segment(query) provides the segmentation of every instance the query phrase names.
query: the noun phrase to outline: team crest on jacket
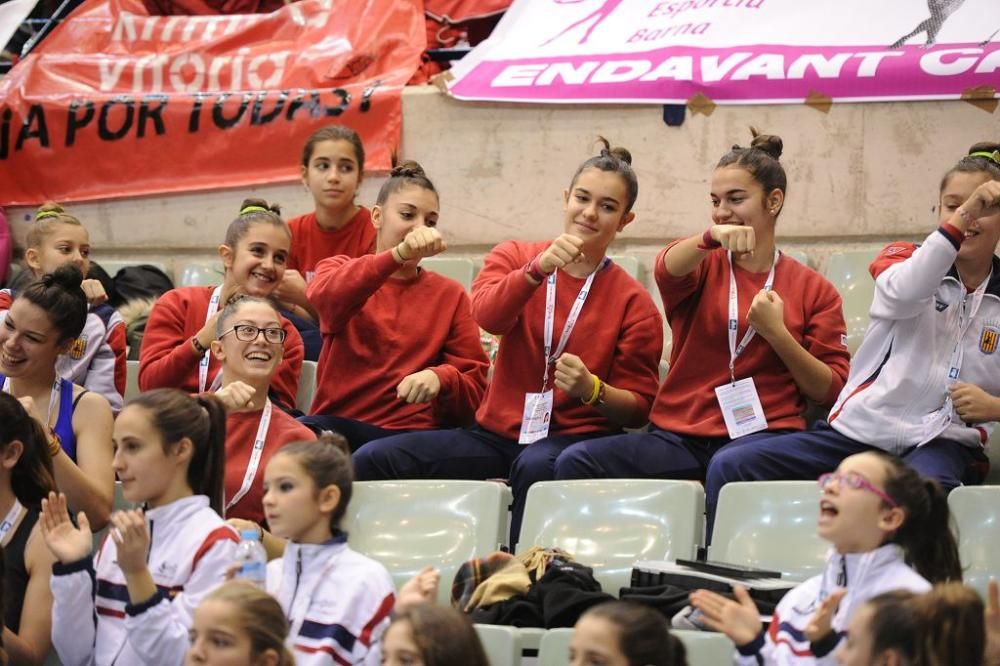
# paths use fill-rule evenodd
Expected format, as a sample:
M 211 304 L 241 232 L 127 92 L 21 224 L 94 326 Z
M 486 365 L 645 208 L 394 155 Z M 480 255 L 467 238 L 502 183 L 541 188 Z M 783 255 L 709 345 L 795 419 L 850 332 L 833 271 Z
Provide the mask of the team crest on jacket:
M 67 353 L 69 356 L 75 360 L 80 360 L 83 356 L 86 349 L 86 345 L 88 337 L 87 335 L 80 335 L 73 343 L 70 349 Z
M 1000 338 L 1000 331 L 997 327 L 988 325 L 983 327 L 979 344 L 981 352 L 985 354 L 993 354 L 997 349 Z

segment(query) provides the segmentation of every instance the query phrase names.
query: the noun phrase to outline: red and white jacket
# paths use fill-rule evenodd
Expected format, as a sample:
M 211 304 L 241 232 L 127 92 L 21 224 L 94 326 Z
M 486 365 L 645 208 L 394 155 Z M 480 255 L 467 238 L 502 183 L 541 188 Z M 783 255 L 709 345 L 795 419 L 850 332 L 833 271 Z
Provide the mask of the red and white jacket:
M 381 662 L 381 639 L 390 622 L 390 617 L 395 601 L 395 589 L 391 576 L 381 564 L 350 549 L 343 533 L 326 543 L 318 545 L 288 543 L 281 559 L 269 562 L 267 572 L 267 591 L 276 597 L 290 620 L 288 646 L 293 650 L 297 666 L 338 666 L 351 665 L 378 666 Z
M 206 595 L 223 582 L 226 567 L 234 561 L 238 536 L 209 505 L 208 497 L 198 495 L 184 498 L 145 512 L 151 536 L 147 565 L 158 590 L 150 600 L 138 605 L 130 605 L 125 577 L 116 562 L 116 547 L 112 539 L 105 538 L 94 560 L 88 558 L 68 565 L 54 564 L 51 582 L 53 597 L 53 644 L 63 666 L 138 666 L 183 664 L 190 645 L 189 633 L 195 608 Z
M 843 435 L 896 454 L 942 437 L 972 447 L 983 447 L 996 423 L 964 423 L 954 410 L 947 389 L 952 380 L 975 385 L 992 395 L 1000 395 L 1000 261 L 996 257 L 978 310 L 972 313 L 975 294 L 966 290 L 954 266 L 963 235 L 954 227 L 946 224 L 929 235 L 922 245 L 900 242 L 887 245 L 870 266 L 877 290 L 869 313 L 871 323 L 853 359 L 849 378 L 830 413 L 830 425 Z M 949 378 L 953 351 L 960 341 L 962 361 L 958 378 Z M 973 314 L 959 342 L 965 310 Z

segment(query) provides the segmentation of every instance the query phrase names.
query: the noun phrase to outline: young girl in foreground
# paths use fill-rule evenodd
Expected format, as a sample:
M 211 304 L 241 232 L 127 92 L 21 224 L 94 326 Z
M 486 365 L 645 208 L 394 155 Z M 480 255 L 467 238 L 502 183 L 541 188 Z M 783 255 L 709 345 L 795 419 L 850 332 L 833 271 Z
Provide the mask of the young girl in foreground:
M 856 609 L 873 596 L 896 589 L 926 592 L 933 583 L 962 579 L 957 546 L 950 528 L 950 515 L 945 494 L 936 482 L 924 479 L 897 458 L 878 452 L 867 452 L 847 457 L 834 472 L 820 477 L 821 495 L 817 533 L 832 545 L 824 573 L 790 590 L 776 608 L 768 631 L 761 630 L 760 615 L 745 588 L 735 587 L 736 601 L 702 589 L 691 594 L 691 604 L 702 611 L 707 625 L 730 636 L 740 652 L 739 664 L 800 664 L 829 663 Z
M 191 647 L 187 655 L 186 666 L 295 666 L 295 659 L 285 645 L 288 629 L 288 621 L 282 608 L 273 597 L 252 584 L 241 581 L 232 581 L 224 584 L 203 599 L 195 611 L 190 636 Z
M 669 631 L 668 622 L 659 612 L 651 608 L 628 602 L 613 601 L 603 603 L 587 611 L 576 623 L 570 645 L 570 666 L 589 666 L 599 664 L 603 666 L 687 666 L 686 649 L 679 639 Z
M 221 403 L 212 396 L 193 397 L 173 388 L 142 393 L 125 407 L 116 420 L 114 469 L 121 481 L 125 500 L 145 504 L 146 510 L 119 511 L 112 515 L 112 529 L 93 559 L 91 555 L 93 537 L 85 514 L 78 514 L 78 528 L 70 522 L 63 494 L 52 494 L 42 504 L 41 529 L 49 548 L 59 561 L 53 568 L 53 641 L 63 666 L 85 664 L 127 666 L 182 664 L 189 645 L 188 633 L 193 612 L 203 596 L 223 582 L 226 568 L 233 560 L 238 536 L 220 517 L 224 464 L 225 414 Z
M 481 642 L 468 616 L 453 608 L 426 603 L 421 603 L 396 614 L 384 637 L 382 653 L 384 666 L 490 666 Z
M 350 549 L 340 523 L 351 497 L 353 475 L 347 446 L 341 437 L 325 437 L 318 441 L 292 443 L 282 448 L 271 458 L 265 472 L 263 505 L 266 519 L 274 536 L 289 540 L 282 557 L 268 564 L 267 588 L 279 601 L 291 624 L 289 638 L 298 666 L 331 666 L 347 664 L 380 665 L 380 641 L 389 621 L 395 598 L 393 580 L 382 565 Z

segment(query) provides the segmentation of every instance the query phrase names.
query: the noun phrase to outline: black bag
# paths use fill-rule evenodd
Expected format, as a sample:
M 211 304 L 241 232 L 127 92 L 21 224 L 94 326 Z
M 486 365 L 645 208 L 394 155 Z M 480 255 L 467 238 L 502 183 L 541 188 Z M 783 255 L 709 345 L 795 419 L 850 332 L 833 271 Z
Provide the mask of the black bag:
M 111 304 L 116 308 L 132 300 L 139 299 L 155 299 L 164 293 L 174 288 L 173 282 L 163 271 L 152 265 L 141 265 L 127 266 L 119 270 L 114 279 L 114 295 L 111 299 Z M 109 291 L 109 296 L 113 293 Z
M 117 307 L 115 304 L 116 295 L 114 279 L 105 270 L 98 262 L 91 261 L 88 272 L 85 278 L 98 280 L 104 289 L 108 297 L 108 302 Z

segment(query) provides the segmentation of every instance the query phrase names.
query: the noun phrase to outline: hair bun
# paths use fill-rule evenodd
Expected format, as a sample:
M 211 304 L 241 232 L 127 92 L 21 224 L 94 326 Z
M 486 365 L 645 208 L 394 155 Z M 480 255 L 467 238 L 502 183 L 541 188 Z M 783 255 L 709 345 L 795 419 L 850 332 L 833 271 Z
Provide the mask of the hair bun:
M 401 177 L 405 178 L 426 177 L 426 174 L 423 168 L 418 162 L 411 160 L 405 160 L 393 167 L 390 173 L 390 178 L 394 178 Z
M 41 213 L 51 212 L 54 213 L 61 214 L 65 212 L 65 210 L 62 206 L 57 203 L 53 202 L 47 202 L 38 207 L 36 211 L 36 216 Z
M 760 134 L 756 128 L 751 127 L 751 131 L 753 138 L 749 148 L 760 150 L 771 156 L 776 160 L 780 159 L 783 149 L 783 144 L 782 140 L 779 136 L 775 135 Z
M 276 203 L 270 204 L 265 200 L 257 198 L 249 198 L 242 201 L 239 213 L 242 217 L 242 215 L 258 212 L 270 212 L 280 216 L 281 212 L 280 206 Z
M 74 264 L 64 264 L 56 269 L 53 273 L 46 274 L 42 278 L 43 282 L 46 287 L 58 286 L 67 291 L 73 292 L 80 290 L 83 279 L 83 275 L 80 269 Z
M 601 145 L 601 149 L 599 153 L 600 157 L 612 157 L 630 165 L 632 164 L 632 155 L 626 148 L 619 146 L 612 147 L 609 141 L 603 136 L 597 136 L 597 143 Z
M 342 434 L 327 430 L 321 433 L 317 439 L 320 443 L 334 447 L 349 457 L 351 456 L 351 452 L 349 444 L 346 438 Z

